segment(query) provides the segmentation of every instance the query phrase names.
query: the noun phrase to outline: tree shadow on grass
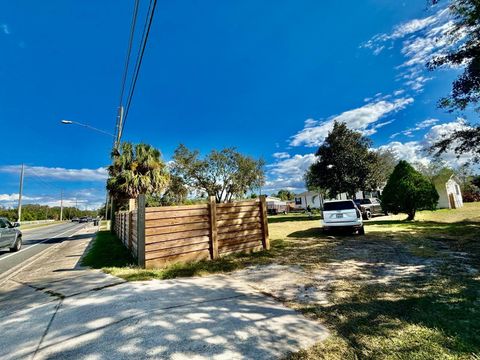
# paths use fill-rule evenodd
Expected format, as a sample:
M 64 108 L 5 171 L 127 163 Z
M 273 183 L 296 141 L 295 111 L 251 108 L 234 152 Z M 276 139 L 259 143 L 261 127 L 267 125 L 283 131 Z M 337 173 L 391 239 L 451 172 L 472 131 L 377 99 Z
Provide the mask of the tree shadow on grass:
M 305 221 L 320 220 L 322 219 L 321 215 L 314 215 L 310 216 L 306 215 L 290 216 L 286 215 L 283 217 L 284 216 L 274 217 L 269 217 L 268 219 L 268 223 L 270 224 L 277 223 L 290 222 Z
M 368 358 L 381 358 L 393 356 L 403 359 L 409 359 L 422 353 L 427 356 L 422 358 L 444 358 L 446 355 L 465 358 L 480 351 L 480 321 L 478 297 L 480 286 L 472 277 L 458 277 L 454 275 L 427 280 L 424 276 L 388 286 L 370 285 L 364 286 L 349 298 L 339 303 L 334 304 L 324 311 L 320 307 L 313 306 L 302 308 L 303 312 L 319 318 L 334 326 L 337 331 L 359 355 L 367 351 L 371 354 Z M 385 294 L 396 295 L 392 299 L 385 298 Z M 403 296 L 405 292 L 411 296 Z

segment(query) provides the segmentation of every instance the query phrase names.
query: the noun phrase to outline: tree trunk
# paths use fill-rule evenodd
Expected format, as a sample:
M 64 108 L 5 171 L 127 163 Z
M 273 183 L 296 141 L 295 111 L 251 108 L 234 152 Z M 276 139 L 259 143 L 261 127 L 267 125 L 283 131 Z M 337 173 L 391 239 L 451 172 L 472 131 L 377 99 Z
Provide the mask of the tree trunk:
M 351 194 L 351 197 L 354 201 L 356 198 L 356 190 L 353 190 Z
M 415 215 L 416 211 L 415 210 L 411 210 L 407 212 L 408 218 L 407 216 L 407 221 L 411 221 L 414 220 Z

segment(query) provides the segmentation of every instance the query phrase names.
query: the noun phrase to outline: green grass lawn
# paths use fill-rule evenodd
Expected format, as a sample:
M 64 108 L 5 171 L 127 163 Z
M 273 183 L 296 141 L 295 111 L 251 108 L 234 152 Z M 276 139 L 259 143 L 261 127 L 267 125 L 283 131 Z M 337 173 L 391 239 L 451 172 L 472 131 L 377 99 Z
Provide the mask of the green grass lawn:
M 468 204 L 462 209 L 418 212 L 417 221 L 407 222 L 404 215 L 380 217 L 366 223 L 366 236 L 341 235 L 325 236 L 321 230 L 318 215 L 310 218 L 304 214 L 279 215 L 268 218 L 272 248 L 269 252 L 225 257 L 216 261 L 207 261 L 189 264 L 178 264 L 164 269 L 146 270 L 131 266 L 132 260 L 117 239 L 106 232 L 101 232 L 83 263 L 129 280 L 166 279 L 182 276 L 198 276 L 220 272 L 224 273 L 254 265 L 278 264 L 288 266 L 300 266 L 306 274 L 322 271 L 333 275 L 327 289 L 328 303 L 285 301 L 286 305 L 323 324 L 330 330 L 331 335 L 327 340 L 301 352 L 290 355 L 292 359 L 480 359 L 480 204 Z M 390 275 L 396 276 L 389 282 Z
M 122 268 L 131 266 L 134 264 L 134 260 L 130 253 L 123 245 L 119 239 L 113 234 L 105 230 L 101 230 L 97 234 L 95 239 L 87 254 L 82 259 L 82 265 L 98 269 L 117 268 Z

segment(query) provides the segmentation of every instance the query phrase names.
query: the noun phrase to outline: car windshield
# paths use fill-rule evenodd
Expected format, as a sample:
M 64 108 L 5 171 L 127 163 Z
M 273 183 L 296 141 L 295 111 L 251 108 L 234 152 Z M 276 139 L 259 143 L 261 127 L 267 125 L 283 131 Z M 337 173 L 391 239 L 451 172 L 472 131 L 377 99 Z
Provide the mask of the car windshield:
M 358 199 L 354 200 L 356 204 L 361 204 L 359 205 L 366 204 L 370 204 L 371 202 L 371 200 L 369 199 Z
M 348 209 L 355 209 L 355 204 L 351 201 L 339 201 L 337 202 L 328 202 L 324 203 L 324 211 L 347 210 Z

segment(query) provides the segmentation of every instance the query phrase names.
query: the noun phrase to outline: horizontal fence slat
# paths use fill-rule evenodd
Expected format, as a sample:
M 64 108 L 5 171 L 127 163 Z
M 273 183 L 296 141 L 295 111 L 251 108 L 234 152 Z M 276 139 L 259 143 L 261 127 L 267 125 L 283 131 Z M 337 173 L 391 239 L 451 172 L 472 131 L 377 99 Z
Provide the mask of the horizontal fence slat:
M 166 234 L 150 235 L 146 236 L 146 244 L 154 242 L 169 240 L 182 239 L 192 237 L 200 236 L 204 236 L 204 235 L 208 236 L 210 235 L 210 231 L 211 230 L 208 229 L 204 230 L 199 230 L 187 231 L 175 233 Z
M 247 230 L 251 230 L 260 229 L 261 231 L 261 224 L 257 223 L 248 223 L 250 224 L 236 225 L 219 227 L 218 229 L 218 233 L 220 234 L 225 233 L 235 233 L 238 231 Z
M 191 244 L 193 245 L 180 246 L 167 249 L 163 249 L 146 252 L 146 258 L 148 260 L 157 258 L 170 256 L 179 255 L 187 253 L 196 252 L 205 250 L 209 251 L 209 244 L 204 242 L 205 243 Z
M 252 217 L 258 217 L 260 216 L 260 212 L 259 208 L 254 210 L 245 212 L 241 212 L 233 214 L 218 214 L 217 216 L 217 220 L 219 220 L 240 219 Z
M 227 246 L 231 244 L 238 244 L 246 242 L 256 241 L 260 241 L 262 240 L 261 235 L 257 234 L 252 234 L 254 235 L 235 236 L 237 237 L 226 238 L 221 240 L 219 240 L 219 247 L 223 246 Z
M 202 230 L 209 229 L 209 224 L 205 222 L 203 223 L 196 223 L 179 225 L 175 225 L 167 227 L 150 227 L 145 229 L 145 233 L 147 236 L 149 235 L 168 234 L 172 233 L 189 231 L 196 230 Z
M 146 228 L 167 226 L 183 224 L 196 223 L 202 222 L 206 223 L 209 219 L 208 215 L 196 215 L 198 216 L 181 217 L 177 218 L 157 219 L 149 219 L 146 223 Z
M 191 205 L 173 206 L 150 207 L 147 207 L 145 211 L 147 212 L 145 213 L 161 212 L 174 211 L 185 210 L 204 209 L 208 209 L 208 204 L 199 204 L 195 205 Z
M 146 244 L 146 251 L 152 251 L 157 250 L 168 249 L 173 247 L 189 245 L 197 244 L 202 243 L 209 243 L 209 236 L 198 236 L 198 237 L 179 239 L 168 241 L 164 241 Z
M 259 206 L 260 202 L 255 200 L 248 200 L 246 201 L 240 201 L 229 203 L 225 203 L 217 204 L 217 207 L 223 207 L 221 208 L 231 207 L 235 207 L 249 205 L 255 204 Z
M 200 251 L 179 255 L 160 258 L 148 260 L 146 260 L 146 268 L 164 267 L 171 264 L 182 262 L 189 262 L 196 261 L 205 260 L 209 259 L 210 255 L 209 250 L 205 251 Z
M 242 249 L 254 247 L 263 245 L 262 244 L 260 239 L 255 239 L 247 242 L 235 243 L 225 245 L 219 248 L 220 253 L 221 252 L 227 252 Z
M 236 214 L 238 213 L 252 211 L 256 209 L 260 210 L 259 206 L 260 205 L 256 204 L 252 206 L 229 207 L 225 208 L 217 207 L 217 214 Z
M 200 209 L 184 210 L 175 211 L 159 212 L 154 212 L 146 213 L 146 221 L 157 219 L 179 218 L 183 218 L 193 216 L 208 216 L 208 209 L 206 208 L 198 208 Z
M 228 239 L 237 236 L 245 236 L 257 234 L 262 234 L 262 229 L 254 229 L 252 230 L 246 230 L 238 231 L 234 233 L 224 233 L 218 234 L 218 237 L 219 241 L 224 239 Z
M 246 246 L 246 244 L 238 246 L 227 248 L 219 249 L 219 253 L 222 255 L 225 255 L 237 253 L 247 253 L 259 251 L 263 250 L 263 249 L 262 245 L 257 245 L 253 244 Z
M 223 226 L 242 225 L 252 223 L 260 223 L 261 225 L 261 217 L 257 217 L 241 218 L 237 219 L 233 219 L 221 220 L 217 221 L 217 224 L 218 228 L 225 227 Z

